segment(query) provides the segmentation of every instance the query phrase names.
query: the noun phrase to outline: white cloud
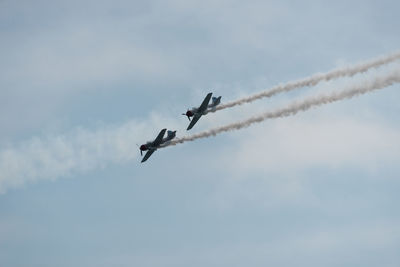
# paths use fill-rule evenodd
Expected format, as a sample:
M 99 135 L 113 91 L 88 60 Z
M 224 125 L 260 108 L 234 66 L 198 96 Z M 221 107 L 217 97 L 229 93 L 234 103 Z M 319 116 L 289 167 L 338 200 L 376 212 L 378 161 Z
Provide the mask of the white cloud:
M 105 83 L 109 84 L 118 81 L 149 79 L 153 77 L 166 77 L 173 74 L 176 65 L 176 61 L 164 53 L 128 38 L 121 39 L 121 33 L 116 33 L 107 28 L 96 28 L 92 25 L 82 25 L 78 28 L 68 27 L 60 32 L 55 30 L 42 33 L 38 36 L 32 36 L 22 43 L 10 48 L 12 57 L 8 55 L 8 68 L 4 68 L 5 72 L 2 76 L 4 80 L 13 83 L 23 80 L 26 85 L 37 90 L 66 91 L 72 91 L 84 88 L 97 86 Z M 27 88 L 18 88 L 23 91 Z
M 395 166 L 400 155 L 400 135 L 398 130 L 377 121 L 363 121 L 351 116 L 343 117 L 332 117 L 328 120 L 321 115 L 305 121 L 303 115 L 291 118 L 277 119 L 253 128 L 237 138 L 234 146 L 225 151 L 219 162 L 224 166 L 233 166 L 229 169 L 234 175 L 253 172 L 284 174 L 298 173 L 319 167 L 337 169 L 350 167 L 371 171 L 378 170 L 385 166 Z M 35 138 L 16 147 L 0 151 L 0 191 L 23 184 L 28 181 L 43 179 L 54 179 L 78 171 L 84 171 L 104 166 L 109 163 L 118 163 L 134 159 L 137 155 L 136 143 L 143 142 L 145 137 L 153 138 L 159 129 L 166 127 L 179 130 L 179 136 L 189 133 L 181 129 L 183 117 L 171 117 L 154 113 L 144 122 L 131 121 L 121 125 L 104 127 L 94 131 L 79 130 L 66 135 L 44 138 Z M 219 112 L 205 116 L 197 127 L 224 124 L 230 119 L 236 121 L 240 117 L 235 115 L 245 116 L 256 113 L 264 105 L 249 105 L 249 109 L 244 112 L 240 108 L 231 113 Z M 291 194 L 303 194 L 301 186 L 295 183 L 290 183 L 291 187 L 285 187 L 278 190 L 284 198 L 291 198 Z
M 394 249 L 400 236 L 400 229 L 396 220 L 392 221 L 384 221 L 362 222 L 358 224 L 333 227 L 326 226 L 302 229 L 298 232 L 289 229 L 285 231 L 280 227 L 273 228 L 267 235 L 264 229 L 257 229 L 259 236 L 256 240 L 251 240 L 241 232 L 232 232 L 230 236 L 212 243 L 208 242 L 204 244 L 199 242 L 194 245 L 186 242 L 181 246 L 149 253 L 121 253 L 115 258 L 102 260 L 112 265 L 118 262 L 129 262 L 134 265 L 147 266 L 159 266 L 163 265 L 184 266 L 188 265 L 195 266 L 209 265 L 214 266 L 242 266 L 246 265 L 259 266 L 294 266 L 339 266 L 375 266 L 377 261 L 383 266 L 398 266 L 398 261 Z M 265 228 L 274 227 L 266 223 Z M 391 255 L 387 258 L 382 258 L 382 255 Z M 221 233 L 215 233 L 217 239 Z M 283 226 L 288 222 L 282 222 Z M 246 232 L 252 232 L 250 228 Z M 273 233 L 274 229 L 278 233 Z
M 136 144 L 141 144 L 147 141 L 147 138 L 153 140 L 161 129 L 168 125 L 172 129 L 176 129 L 177 120 L 173 120 L 161 115 L 154 113 L 145 121 L 130 121 L 120 125 L 112 125 L 101 127 L 99 129 L 91 131 L 79 128 L 74 131 L 64 135 L 33 138 L 16 146 L 7 148 L 0 151 L 0 193 L 4 193 L 7 189 L 23 185 L 28 182 L 40 180 L 53 180 L 73 174 L 107 166 L 108 164 L 122 163 L 136 160 L 139 154 Z
M 296 173 L 319 167 L 334 169 L 350 167 L 367 171 L 373 171 L 387 165 L 396 166 L 400 157 L 400 130 L 376 121 L 365 121 L 350 116 L 344 117 L 331 117 L 327 118 L 314 114 L 314 118 L 306 118 L 299 116 L 292 118 L 270 121 L 250 130 L 238 140 L 239 144 L 228 153 L 226 161 L 232 163 L 233 172 Z

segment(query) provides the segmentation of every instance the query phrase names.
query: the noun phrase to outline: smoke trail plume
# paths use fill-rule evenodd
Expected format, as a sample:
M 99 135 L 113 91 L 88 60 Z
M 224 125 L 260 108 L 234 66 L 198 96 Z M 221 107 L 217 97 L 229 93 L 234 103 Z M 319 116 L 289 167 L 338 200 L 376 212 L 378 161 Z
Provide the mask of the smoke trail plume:
M 138 155 L 136 141 L 140 139 L 140 132 L 146 132 L 144 123 L 131 121 L 122 125 L 104 128 L 94 131 L 89 131 L 80 129 L 64 135 L 41 138 L 34 138 L 23 143 L 18 146 L 11 147 L 0 151 L 0 194 L 5 192 L 9 189 L 39 180 L 54 180 L 58 178 L 70 175 L 77 172 L 82 172 L 104 166 L 108 163 L 117 163 L 135 159 Z
M 252 102 L 259 99 L 271 97 L 279 93 L 286 92 L 299 88 L 309 86 L 313 86 L 317 85 L 320 81 L 328 81 L 336 78 L 343 77 L 350 77 L 356 75 L 354 74 L 365 72 L 372 68 L 376 68 L 386 64 L 388 64 L 397 60 L 400 59 L 400 52 L 397 52 L 390 55 L 382 57 L 363 63 L 352 66 L 336 69 L 329 72 L 323 73 L 318 73 L 306 78 L 291 82 L 281 85 L 276 86 L 268 90 L 234 101 L 219 105 L 215 110 L 209 112 L 214 112 L 220 110 Z
M 264 113 L 258 116 L 253 117 L 246 120 L 230 124 L 220 127 L 189 136 L 173 140 L 170 145 L 174 145 L 186 142 L 217 135 L 218 134 L 229 131 L 237 130 L 251 126 L 253 124 L 262 122 L 268 119 L 285 117 L 297 114 L 298 112 L 305 111 L 313 107 L 314 107 L 350 98 L 370 92 L 375 90 L 382 89 L 393 84 L 400 82 L 400 69 L 397 69 L 389 74 L 378 76 L 370 81 L 365 81 L 364 83 L 347 88 L 347 89 L 330 94 L 311 97 L 299 102 L 295 102 L 286 107 Z

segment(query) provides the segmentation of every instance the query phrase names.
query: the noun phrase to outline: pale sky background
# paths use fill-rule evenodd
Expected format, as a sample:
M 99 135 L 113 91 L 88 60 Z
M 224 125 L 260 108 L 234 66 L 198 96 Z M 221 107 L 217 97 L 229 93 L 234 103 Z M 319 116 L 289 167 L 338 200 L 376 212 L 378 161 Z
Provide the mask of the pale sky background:
M 178 1 L 126 1 L 82 0 L 56 1 L 0 0 L 0 265 L 7 267 L 191 266 L 400 266 L 400 122 L 399 85 L 353 99 L 329 105 L 287 118 L 268 121 L 250 128 L 157 151 L 145 164 L 140 164 L 140 154 L 136 145 L 155 138 L 161 127 L 176 130 L 178 136 L 185 135 L 188 122 L 181 114 L 189 107 L 199 105 L 208 91 L 221 96 L 225 102 L 286 82 L 390 53 L 400 49 L 400 3 L 394 0 L 366 1 Z M 288 103 L 292 100 L 345 86 L 400 65 L 396 63 L 378 70 L 300 90 L 204 116 L 193 129 L 193 133 L 238 120 Z

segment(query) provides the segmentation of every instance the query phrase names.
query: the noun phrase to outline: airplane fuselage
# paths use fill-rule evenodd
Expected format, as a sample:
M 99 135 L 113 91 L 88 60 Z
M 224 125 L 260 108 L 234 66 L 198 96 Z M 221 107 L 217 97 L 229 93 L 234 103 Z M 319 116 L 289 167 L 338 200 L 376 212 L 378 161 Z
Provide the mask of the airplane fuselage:
M 205 115 L 209 112 L 215 110 L 218 105 L 220 104 L 221 100 L 221 96 L 217 97 L 213 97 L 212 99 L 212 103 L 207 105 L 207 107 L 203 110 L 205 111 L 199 112 L 199 107 L 194 107 L 190 109 L 185 113 L 182 115 L 186 115 L 189 119 L 190 121 L 190 118 L 195 116 L 196 115 L 201 115 L 199 116 Z
M 176 131 L 168 131 L 168 133 L 167 137 L 163 138 L 158 146 L 153 143 L 155 142 L 147 142 L 147 143 L 140 146 L 140 150 L 143 151 L 153 150 L 155 151 L 160 147 L 167 145 L 171 140 L 175 138 L 176 134 Z
M 213 107 L 208 107 L 205 111 L 201 112 L 198 112 L 198 108 L 193 108 L 187 111 L 185 115 L 190 118 L 195 116 L 196 115 L 205 115 L 209 112 L 215 109 L 217 107 L 215 106 L 211 106 Z
M 199 111 L 198 113 L 198 108 L 195 108 L 195 107 L 191 109 L 186 112 L 186 116 L 188 117 L 192 117 L 196 115 L 197 114 L 201 115 L 205 115 L 206 113 L 206 111 L 201 113 Z
M 155 150 L 158 148 L 152 145 L 154 144 L 150 143 L 146 143 L 148 144 L 144 144 L 140 146 L 140 150 L 143 151 L 151 150 Z

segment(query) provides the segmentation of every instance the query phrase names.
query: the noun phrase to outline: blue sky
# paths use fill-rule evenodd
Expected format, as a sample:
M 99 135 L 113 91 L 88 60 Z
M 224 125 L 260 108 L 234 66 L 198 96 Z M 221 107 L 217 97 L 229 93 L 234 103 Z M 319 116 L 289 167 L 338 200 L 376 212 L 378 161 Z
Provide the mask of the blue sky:
M 232 100 L 285 82 L 389 53 L 400 49 L 398 1 L 111 1 L 4 1 L 0 2 L 0 197 L 0 266 L 298 266 L 396 266 L 400 264 L 399 160 L 400 156 L 399 84 L 358 98 L 311 110 L 293 117 L 268 121 L 250 128 L 157 151 L 146 164 L 140 164 L 140 155 L 136 145 L 151 139 L 164 127 L 178 130 L 178 135 L 184 135 L 188 121 L 181 113 L 198 104 L 209 90 L 222 97 L 222 101 Z M 396 63 L 355 77 L 325 83 L 247 105 L 221 111 L 202 118 L 192 132 L 197 132 L 241 119 L 319 92 L 336 89 L 400 65 Z

